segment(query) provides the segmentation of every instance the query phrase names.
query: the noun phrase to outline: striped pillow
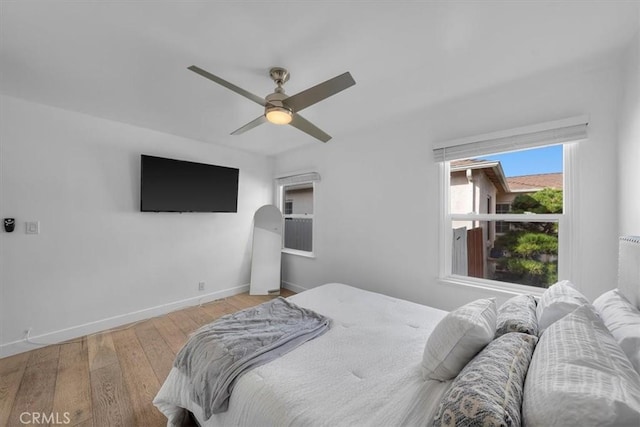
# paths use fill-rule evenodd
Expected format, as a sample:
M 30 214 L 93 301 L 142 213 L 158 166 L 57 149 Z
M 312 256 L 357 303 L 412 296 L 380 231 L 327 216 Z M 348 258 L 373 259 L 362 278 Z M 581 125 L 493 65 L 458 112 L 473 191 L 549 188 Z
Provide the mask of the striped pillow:
M 640 377 L 602 321 L 590 306 L 582 306 L 567 316 L 552 324 L 542 335 L 534 353 L 526 380 L 523 407 L 523 424 L 534 426 L 640 426 Z

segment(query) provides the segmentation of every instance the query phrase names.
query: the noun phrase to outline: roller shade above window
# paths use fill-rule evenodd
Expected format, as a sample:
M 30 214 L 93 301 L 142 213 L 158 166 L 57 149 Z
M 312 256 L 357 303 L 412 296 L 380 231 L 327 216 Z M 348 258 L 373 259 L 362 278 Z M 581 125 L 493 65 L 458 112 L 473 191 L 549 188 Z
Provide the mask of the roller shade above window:
M 281 186 L 286 185 L 291 185 L 301 183 L 313 182 L 320 181 L 320 177 L 319 173 L 314 172 L 308 173 L 290 176 L 284 177 L 276 178 L 276 183 Z
M 587 135 L 588 116 L 581 116 L 571 118 L 481 135 L 457 139 L 435 144 L 433 150 L 435 161 L 439 162 L 470 158 L 488 155 L 501 152 L 515 151 L 544 146 L 575 142 L 586 139 Z

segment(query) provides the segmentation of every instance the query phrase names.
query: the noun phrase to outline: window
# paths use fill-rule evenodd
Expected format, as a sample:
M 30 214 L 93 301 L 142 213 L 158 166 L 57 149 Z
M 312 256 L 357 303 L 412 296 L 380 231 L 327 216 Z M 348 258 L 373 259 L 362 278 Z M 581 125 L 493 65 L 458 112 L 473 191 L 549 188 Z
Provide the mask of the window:
M 284 186 L 283 191 L 285 211 L 284 217 L 285 221 L 284 234 L 284 248 L 312 252 L 313 207 L 313 183 L 307 183 Z M 290 200 L 290 209 L 287 208 L 287 200 Z
M 495 231 L 497 235 L 500 235 L 506 233 L 510 230 L 510 223 L 506 221 L 496 221 L 495 226 Z M 496 203 L 496 214 L 506 214 L 510 212 L 511 205 L 508 203 Z
M 309 255 L 313 253 L 314 199 L 314 194 L 315 184 L 320 178 L 317 173 L 311 173 L 307 174 L 286 177 L 277 179 L 279 199 L 279 205 L 284 217 L 284 224 L 283 247 L 286 252 L 303 255 Z
M 570 167 L 577 141 L 586 138 L 586 118 L 581 117 L 440 144 L 433 150 L 436 157 L 442 164 L 442 225 L 441 242 L 444 254 L 441 264 L 441 277 L 447 280 L 482 286 L 521 290 L 523 285 L 546 288 L 560 279 L 571 279 L 571 245 L 575 226 L 571 218 L 571 201 L 574 197 L 575 181 L 571 179 Z
M 510 210 L 511 206 L 510 203 L 496 203 L 496 213 L 500 214 L 504 214 L 509 213 L 511 209 Z

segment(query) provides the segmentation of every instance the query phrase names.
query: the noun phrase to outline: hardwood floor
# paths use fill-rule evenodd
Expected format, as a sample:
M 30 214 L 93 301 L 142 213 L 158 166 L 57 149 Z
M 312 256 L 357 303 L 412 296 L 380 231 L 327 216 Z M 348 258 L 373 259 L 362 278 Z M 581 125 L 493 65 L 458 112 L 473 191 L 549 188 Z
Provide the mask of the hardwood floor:
M 174 358 L 193 330 L 223 315 L 273 299 L 269 296 L 251 296 L 245 293 L 202 305 L 188 308 L 126 326 L 80 338 L 66 343 L 44 347 L 28 352 L 0 359 L 0 426 L 43 425 L 94 426 L 165 426 L 167 420 L 152 404 L 153 399 L 171 369 Z M 283 289 L 282 296 L 291 296 L 293 292 Z

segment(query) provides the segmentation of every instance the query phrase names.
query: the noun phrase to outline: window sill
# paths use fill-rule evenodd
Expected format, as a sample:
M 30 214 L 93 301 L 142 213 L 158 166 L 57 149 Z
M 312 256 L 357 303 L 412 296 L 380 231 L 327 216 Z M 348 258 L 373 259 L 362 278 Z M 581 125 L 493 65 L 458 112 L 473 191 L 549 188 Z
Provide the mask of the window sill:
M 302 257 L 307 258 L 315 259 L 316 258 L 314 253 L 305 251 L 298 250 L 292 249 L 284 248 L 280 251 L 284 254 L 294 255 Z
M 512 295 L 530 294 L 538 298 L 543 294 L 546 288 L 541 288 L 529 286 L 483 279 L 471 278 L 463 276 L 452 275 L 445 277 L 441 277 L 438 279 L 441 284 L 478 289 Z

